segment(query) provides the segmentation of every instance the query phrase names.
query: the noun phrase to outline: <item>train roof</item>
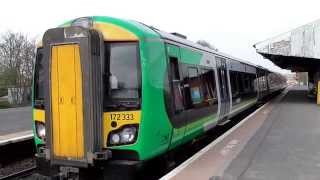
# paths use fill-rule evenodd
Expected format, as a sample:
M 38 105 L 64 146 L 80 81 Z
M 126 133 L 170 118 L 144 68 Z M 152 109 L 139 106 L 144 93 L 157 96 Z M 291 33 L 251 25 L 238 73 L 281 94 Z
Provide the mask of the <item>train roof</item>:
M 176 35 L 172 33 L 165 32 L 151 26 L 146 25 L 142 23 L 145 27 L 146 26 L 153 30 L 159 34 L 161 38 L 168 40 L 185 45 L 190 47 L 204 51 L 218 55 L 222 56 L 229 59 L 238 61 L 247 65 L 254 66 L 254 67 L 262 69 L 269 72 L 281 74 L 270 70 L 267 68 L 260 66 L 262 65 L 257 65 L 242 59 L 238 58 L 235 57 L 225 53 L 211 49 L 189 40 L 185 38 L 178 34 L 179 35 Z
M 91 16 L 87 17 L 81 17 L 84 18 L 90 18 L 92 21 L 97 22 L 111 23 L 122 27 L 132 32 L 142 39 L 149 38 L 160 38 L 166 40 L 172 41 L 189 47 L 203 51 L 221 56 L 222 56 L 229 59 L 238 61 L 245 64 L 266 70 L 271 71 L 266 68 L 263 67 L 252 63 L 242 59 L 234 57 L 225 53 L 208 48 L 187 39 L 182 35 L 178 33 L 174 34 L 165 32 L 160 30 L 156 28 L 137 21 L 132 20 L 128 20 L 116 18 L 105 16 Z M 82 18 L 75 18 L 77 19 L 70 20 L 60 25 L 60 27 L 64 27 L 69 26 L 75 21 Z
M 236 60 L 249 65 L 253 66 L 258 67 L 257 65 L 244 60 L 239 58 L 234 57 L 228 54 L 206 47 L 194 42 L 176 35 L 163 31 L 160 30 L 153 27 L 149 27 L 158 33 L 161 37 L 161 38 L 172 41 L 188 46 L 204 51 L 215 54 L 231 59 Z

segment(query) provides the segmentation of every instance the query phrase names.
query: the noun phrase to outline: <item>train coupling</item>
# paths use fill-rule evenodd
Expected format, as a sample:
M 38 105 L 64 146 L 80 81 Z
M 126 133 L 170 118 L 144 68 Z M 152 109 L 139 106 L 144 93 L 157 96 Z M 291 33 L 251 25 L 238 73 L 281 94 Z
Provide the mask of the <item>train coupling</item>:
M 60 170 L 59 175 L 58 174 L 60 180 L 66 179 L 71 180 L 78 180 L 79 178 L 79 168 L 66 166 L 60 166 Z
M 95 152 L 94 155 L 94 159 L 97 160 L 107 160 L 111 158 L 112 157 L 112 153 L 111 150 L 107 150 L 105 151 L 99 152 Z

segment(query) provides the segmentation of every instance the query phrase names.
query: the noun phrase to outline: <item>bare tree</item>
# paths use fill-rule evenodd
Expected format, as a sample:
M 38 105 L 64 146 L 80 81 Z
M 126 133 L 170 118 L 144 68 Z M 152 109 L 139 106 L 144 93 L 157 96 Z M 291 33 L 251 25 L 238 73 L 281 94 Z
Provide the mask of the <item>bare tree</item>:
M 214 46 L 208 42 L 204 40 L 198 40 L 196 43 L 201 45 L 202 46 L 206 47 L 213 50 L 218 51 L 218 49 Z
M 34 40 L 30 40 L 27 36 L 20 33 L 9 32 L 4 33 L 1 37 L 0 44 L 0 69 L 2 70 L 1 75 L 2 83 L 7 87 L 11 87 L 13 92 L 14 97 L 13 99 L 17 100 L 16 104 L 26 103 L 30 90 L 32 83 L 32 77 L 34 65 L 35 53 L 35 45 Z

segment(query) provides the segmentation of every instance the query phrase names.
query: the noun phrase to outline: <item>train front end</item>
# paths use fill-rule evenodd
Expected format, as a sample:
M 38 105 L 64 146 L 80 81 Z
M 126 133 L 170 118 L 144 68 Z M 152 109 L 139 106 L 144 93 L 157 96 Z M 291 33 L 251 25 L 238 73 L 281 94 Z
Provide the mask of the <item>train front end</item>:
M 136 160 L 139 159 L 136 144 L 138 139 L 141 116 L 141 74 L 139 46 L 139 39 L 135 32 L 122 26 L 118 20 L 98 17 L 86 17 L 71 21 L 57 28 L 50 29 L 44 34 L 41 45 L 38 46 L 34 78 L 33 105 L 33 126 L 38 159 L 47 162 L 50 166 L 87 168 L 94 165 L 96 161 L 107 161 L 113 157 L 112 148 L 125 147 L 125 154 Z

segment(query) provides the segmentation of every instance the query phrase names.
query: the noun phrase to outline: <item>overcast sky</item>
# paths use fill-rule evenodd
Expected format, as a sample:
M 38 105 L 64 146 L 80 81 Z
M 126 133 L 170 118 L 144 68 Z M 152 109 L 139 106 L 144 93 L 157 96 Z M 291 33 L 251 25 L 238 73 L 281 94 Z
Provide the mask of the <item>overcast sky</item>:
M 320 18 L 319 8 L 320 1 L 302 0 L 221 0 L 217 1 L 211 0 L 206 1 L 198 0 L 189 1 L 185 0 L 163 0 L 159 1 L 145 0 L 134 0 L 128 1 L 116 0 L 112 1 L 108 0 L 88 0 L 84 1 L 80 0 L 75 1 L 71 0 L 2 0 L 0 10 L 0 33 L 9 30 L 16 32 L 22 32 L 31 37 L 39 37 L 46 29 L 54 27 L 64 22 L 64 21 L 78 17 L 94 15 L 101 15 L 136 20 L 169 32 L 178 32 L 182 34 L 187 35 L 190 40 L 195 41 L 201 39 L 207 40 L 215 46 L 221 51 L 254 63 L 259 64 L 274 70 L 280 70 L 269 61 L 264 59 L 256 53 L 252 45 L 258 42 L 282 33 Z

